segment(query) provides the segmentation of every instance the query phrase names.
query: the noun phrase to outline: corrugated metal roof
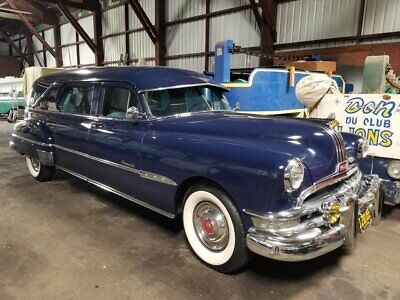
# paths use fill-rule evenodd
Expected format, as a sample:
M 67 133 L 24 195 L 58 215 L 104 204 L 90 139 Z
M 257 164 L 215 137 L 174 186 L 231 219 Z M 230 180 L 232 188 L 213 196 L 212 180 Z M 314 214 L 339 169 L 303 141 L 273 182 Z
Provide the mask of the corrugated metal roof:
M 9 44 L 6 42 L 0 42 L 0 55 L 5 55 L 5 56 L 9 55 Z
M 210 9 L 212 12 L 222 10 L 236 7 L 249 4 L 248 0 L 214 0 L 210 1 Z
M 135 32 L 130 34 L 129 37 L 129 55 L 131 59 L 136 59 L 150 57 L 154 57 L 155 55 L 155 50 L 153 42 L 151 40 L 145 31 L 141 31 L 139 32 Z
M 201 20 L 188 23 L 177 24 L 172 26 L 167 27 L 166 34 L 167 54 L 170 55 L 183 54 L 201 52 L 205 51 L 205 20 Z
M 288 43 L 302 41 L 355 35 L 357 32 L 357 26 L 361 0 L 298 0 L 294 1 L 284 2 L 278 5 L 277 18 L 277 43 Z
M 251 9 L 246 10 L 226 15 L 215 17 L 210 20 L 210 50 L 214 50 L 215 44 L 219 41 L 223 40 L 232 39 L 235 44 L 245 47 L 259 46 L 260 40 L 260 32 L 253 13 Z
M 166 18 L 167 22 L 176 20 L 190 17 L 203 14 L 206 12 L 206 4 L 205 6 L 206 0 L 187 1 L 189 0 L 166 0 Z
M 194 71 L 201 72 L 201 74 L 204 70 L 205 61 L 205 57 L 201 57 L 192 57 L 175 59 L 167 60 L 167 66 L 173 67 L 176 68 L 180 68 Z
M 103 38 L 104 52 L 104 60 L 107 61 L 113 61 L 118 60 L 119 62 L 121 54 L 125 54 L 126 53 L 125 44 L 125 39 L 124 35 L 118 35 L 120 36 L 115 36 L 104 39 Z
M 102 25 L 103 35 L 106 35 L 119 32 L 124 31 L 125 25 L 125 23 L 124 6 L 120 6 L 103 12 L 102 19 Z
M 400 1 L 396 0 L 366 0 L 365 14 L 363 28 L 363 34 L 370 34 L 387 32 L 400 31 Z
M 72 43 L 76 42 L 76 33 L 73 27 L 70 23 L 67 23 L 60 26 L 61 43 L 64 44 Z

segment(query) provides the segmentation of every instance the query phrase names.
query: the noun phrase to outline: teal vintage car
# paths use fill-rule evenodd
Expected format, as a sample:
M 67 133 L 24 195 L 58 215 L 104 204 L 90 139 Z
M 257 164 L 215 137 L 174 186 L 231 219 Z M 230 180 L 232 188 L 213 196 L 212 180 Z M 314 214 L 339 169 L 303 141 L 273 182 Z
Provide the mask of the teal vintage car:
M 13 121 L 19 116 L 19 112 L 23 111 L 26 105 L 23 92 L 23 78 L 8 77 L 0 78 L 0 116 L 8 115 L 9 121 Z
M 21 90 L 17 95 L 17 99 L 13 99 L 13 97 L 9 93 L 3 92 L 5 93 L 0 93 L 0 115 L 4 115 L 6 114 L 8 115 L 10 111 L 17 104 L 18 108 L 22 109 L 25 108 L 26 103 Z

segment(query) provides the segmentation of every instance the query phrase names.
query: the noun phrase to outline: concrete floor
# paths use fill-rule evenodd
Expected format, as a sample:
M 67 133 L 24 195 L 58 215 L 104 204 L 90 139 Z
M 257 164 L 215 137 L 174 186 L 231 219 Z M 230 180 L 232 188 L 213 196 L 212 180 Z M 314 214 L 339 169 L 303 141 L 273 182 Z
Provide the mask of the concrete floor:
M 358 247 L 353 254 L 347 255 L 340 250 L 311 261 L 299 263 L 284 263 L 256 257 L 244 271 L 234 275 L 220 274 L 208 268 L 198 261 L 188 248 L 180 222 L 172 221 L 61 172 L 57 173 L 54 182 L 38 183 L 28 173 L 24 158 L 7 148 L 12 126 L 5 121 L 0 121 L 0 299 L 20 299 L 69 298 L 94 299 L 147 298 L 176 299 L 219 298 L 238 299 L 247 298 L 308 299 L 400 299 L 400 208 L 388 209 L 380 225 L 372 228 L 364 235 L 359 238 Z

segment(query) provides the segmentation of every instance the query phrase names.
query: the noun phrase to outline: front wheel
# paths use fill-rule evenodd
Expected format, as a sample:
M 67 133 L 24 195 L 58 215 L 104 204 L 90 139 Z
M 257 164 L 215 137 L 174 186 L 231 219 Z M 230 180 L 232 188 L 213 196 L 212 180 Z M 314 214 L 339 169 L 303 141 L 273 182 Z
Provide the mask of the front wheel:
M 39 159 L 30 156 L 26 156 L 26 160 L 28 169 L 30 173 L 36 180 L 41 181 L 41 182 L 50 180 L 53 177 L 54 173 L 54 167 L 45 166 L 40 163 Z
M 243 267 L 247 262 L 249 258 L 249 252 L 246 246 L 246 234 L 244 228 L 243 223 L 237 210 L 228 196 L 220 190 L 212 186 L 206 185 L 197 185 L 189 190 L 186 196 L 183 211 L 183 221 L 185 233 L 188 241 L 192 249 L 195 253 L 204 263 L 220 272 L 229 273 L 236 271 Z

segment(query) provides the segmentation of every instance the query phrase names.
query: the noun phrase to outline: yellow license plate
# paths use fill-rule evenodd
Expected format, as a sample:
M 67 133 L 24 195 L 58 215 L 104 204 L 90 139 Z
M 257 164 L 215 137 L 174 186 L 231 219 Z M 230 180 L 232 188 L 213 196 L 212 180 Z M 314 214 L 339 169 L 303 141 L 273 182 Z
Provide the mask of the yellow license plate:
M 368 208 L 360 215 L 359 215 L 358 219 L 359 225 L 361 232 L 362 232 L 370 225 L 372 218 L 370 210 Z

